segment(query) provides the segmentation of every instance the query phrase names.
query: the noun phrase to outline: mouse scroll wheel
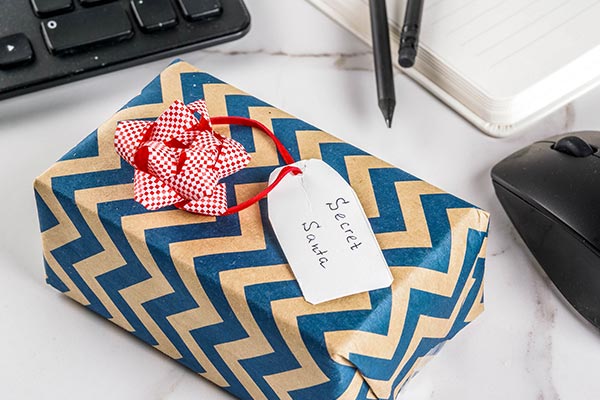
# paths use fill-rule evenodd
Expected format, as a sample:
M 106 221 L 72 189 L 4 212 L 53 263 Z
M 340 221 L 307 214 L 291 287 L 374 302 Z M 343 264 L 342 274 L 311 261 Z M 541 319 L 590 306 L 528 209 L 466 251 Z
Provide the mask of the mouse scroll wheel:
M 578 157 L 585 157 L 589 156 L 593 154 L 598 150 L 596 147 L 592 146 L 579 137 L 573 136 L 568 136 L 561 139 L 556 143 L 552 147 L 553 149 L 571 156 Z

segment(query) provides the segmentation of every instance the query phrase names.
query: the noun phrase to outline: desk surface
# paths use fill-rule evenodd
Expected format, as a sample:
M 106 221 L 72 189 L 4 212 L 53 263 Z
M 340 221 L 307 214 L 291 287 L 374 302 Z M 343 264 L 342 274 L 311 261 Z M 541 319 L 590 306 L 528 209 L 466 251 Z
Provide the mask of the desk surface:
M 368 48 L 302 0 L 286 1 L 246 0 L 253 16 L 252 33 L 238 42 L 182 56 L 185 60 L 383 159 L 492 212 L 486 276 L 486 312 L 442 349 L 439 355 L 405 388 L 398 399 L 525 400 L 581 400 L 597 398 L 600 389 L 597 368 L 600 363 L 600 333 L 579 319 L 555 293 L 548 280 L 542 276 L 495 198 L 489 176 L 491 167 L 501 158 L 537 139 L 567 131 L 600 128 L 600 88 L 554 113 L 516 137 L 500 140 L 485 136 L 401 73 L 395 76 L 398 104 L 392 130 L 387 130 L 377 106 L 371 54 Z M 169 63 L 165 60 L 1 102 L 0 106 L 0 182 L 2 197 L 0 241 L 0 309 L 3 319 L 0 346 L 0 397 L 7 399 L 199 399 L 224 400 L 233 398 L 45 285 L 32 185 L 32 179 L 114 112 Z

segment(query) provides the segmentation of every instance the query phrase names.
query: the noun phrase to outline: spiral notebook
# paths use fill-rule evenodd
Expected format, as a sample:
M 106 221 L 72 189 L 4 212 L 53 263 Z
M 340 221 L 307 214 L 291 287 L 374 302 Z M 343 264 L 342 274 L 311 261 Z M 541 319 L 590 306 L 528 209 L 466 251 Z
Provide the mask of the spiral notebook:
M 414 68 L 405 70 L 406 74 L 417 81 L 487 134 L 498 137 L 507 136 L 548 114 L 596 86 L 600 81 L 600 0 L 425 0 L 419 54 Z M 308 0 L 367 43 L 371 40 L 368 12 L 368 0 Z M 393 55 L 397 52 L 400 27 L 406 2 L 398 0 L 387 1 Z

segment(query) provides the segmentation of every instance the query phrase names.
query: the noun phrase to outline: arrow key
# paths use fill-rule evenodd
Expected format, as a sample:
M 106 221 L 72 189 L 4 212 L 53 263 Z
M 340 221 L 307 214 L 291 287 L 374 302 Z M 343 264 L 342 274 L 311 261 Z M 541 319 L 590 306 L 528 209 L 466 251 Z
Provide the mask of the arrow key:
M 33 51 L 30 43 L 27 37 L 24 34 L 20 33 L 0 38 L 0 69 L 6 69 L 11 67 L 29 62 L 33 59 Z

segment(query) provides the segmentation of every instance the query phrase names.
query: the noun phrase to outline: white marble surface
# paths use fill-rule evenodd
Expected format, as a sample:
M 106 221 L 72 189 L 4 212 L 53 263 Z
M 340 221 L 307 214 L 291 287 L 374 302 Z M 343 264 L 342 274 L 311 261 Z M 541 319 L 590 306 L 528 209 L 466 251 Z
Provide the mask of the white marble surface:
M 252 33 L 237 42 L 183 56 L 186 60 L 259 97 L 402 168 L 492 212 L 486 276 L 486 312 L 450 343 L 401 393 L 399 399 L 524 400 L 582 400 L 599 398 L 600 333 L 582 321 L 555 293 L 547 279 L 542 276 L 496 200 L 488 175 L 493 164 L 508 154 L 540 138 L 570 130 L 600 129 L 600 89 L 593 91 L 516 136 L 503 140 L 486 137 L 401 73 L 395 76 L 398 101 L 393 130 L 386 129 L 376 104 L 371 55 L 368 48 L 302 0 L 246 0 L 253 16 Z M 0 399 L 229 399 L 233 398 L 45 285 L 37 221 L 31 183 L 35 177 L 130 98 L 169 62 L 165 60 L 0 102 L 0 186 L 2 190 L 0 217 L 0 315 Z

